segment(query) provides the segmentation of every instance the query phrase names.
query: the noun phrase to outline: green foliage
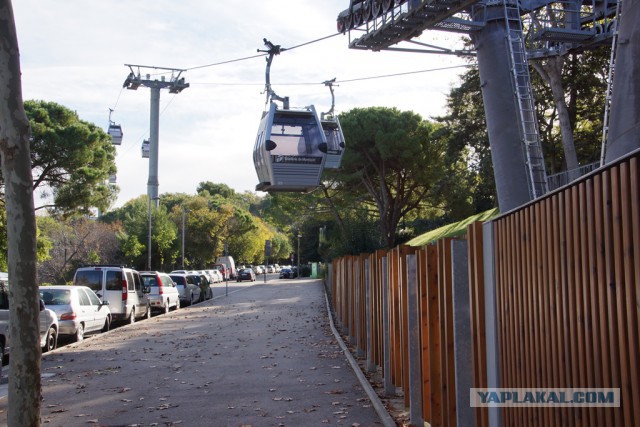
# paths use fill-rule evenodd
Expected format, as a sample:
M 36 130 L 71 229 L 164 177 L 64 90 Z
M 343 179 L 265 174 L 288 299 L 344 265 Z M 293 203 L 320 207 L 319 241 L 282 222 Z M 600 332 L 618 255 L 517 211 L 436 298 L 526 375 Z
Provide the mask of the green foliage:
M 59 284 L 64 284 L 71 280 L 76 268 L 81 265 L 100 263 L 116 263 L 120 261 L 120 245 L 117 236 L 119 229 L 119 224 L 106 224 L 100 221 L 85 218 L 71 219 L 60 219 L 52 217 L 37 217 L 38 233 L 38 247 L 47 248 L 47 257 L 38 259 L 38 277 L 40 282 Z
M 116 198 L 117 189 L 107 183 L 108 177 L 116 173 L 115 158 L 115 149 L 111 143 L 110 138 L 103 130 L 91 123 L 79 119 L 76 113 L 57 103 L 42 101 L 26 101 L 24 105 L 32 131 L 31 154 L 34 177 L 34 190 L 39 189 L 53 198 L 53 205 L 45 206 L 53 213 L 65 216 L 76 214 L 89 214 L 92 207 L 106 211 Z
M 332 188 L 339 189 L 349 199 L 367 207 L 369 213 L 375 212 L 383 247 L 393 247 L 397 242 L 397 228 L 401 219 L 418 212 L 442 208 L 446 202 L 444 195 L 447 188 L 445 157 L 446 146 L 443 139 L 438 137 L 438 127 L 412 112 L 402 112 L 394 108 L 373 107 L 362 109 L 356 108 L 340 116 L 341 124 L 348 144 L 342 162 L 342 169 L 333 175 L 334 181 Z

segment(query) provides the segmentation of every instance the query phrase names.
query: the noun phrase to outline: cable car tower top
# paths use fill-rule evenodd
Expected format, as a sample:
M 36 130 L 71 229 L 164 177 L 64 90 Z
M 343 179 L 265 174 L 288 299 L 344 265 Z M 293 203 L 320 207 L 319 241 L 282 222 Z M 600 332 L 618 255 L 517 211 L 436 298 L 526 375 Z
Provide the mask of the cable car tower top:
M 158 193 L 159 182 L 158 177 L 159 137 L 159 118 L 160 90 L 166 88 L 170 93 L 177 94 L 190 86 L 181 75 L 186 70 L 162 67 L 125 64 L 130 69 L 130 73 L 123 84 L 124 87 L 130 90 L 137 90 L 138 87 L 142 86 L 150 88 L 151 92 L 150 105 L 150 130 L 149 153 L 149 173 L 147 187 L 147 193 L 150 201 L 154 200 L 157 208 L 159 202 Z M 144 79 L 141 75 L 141 68 L 145 68 L 156 71 L 153 76 L 147 72 Z M 170 73 L 170 77 L 167 81 L 165 74 Z M 157 70 L 160 70 L 160 80 L 156 76 L 158 75 Z M 143 158 L 144 156 L 144 143 L 143 145 Z M 137 73 L 133 70 L 137 67 Z

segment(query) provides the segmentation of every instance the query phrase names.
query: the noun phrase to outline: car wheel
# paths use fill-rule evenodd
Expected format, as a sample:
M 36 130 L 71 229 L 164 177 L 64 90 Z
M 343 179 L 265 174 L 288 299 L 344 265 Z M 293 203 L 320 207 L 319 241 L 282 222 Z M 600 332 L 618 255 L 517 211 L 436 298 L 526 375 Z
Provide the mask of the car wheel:
M 43 348 L 43 352 L 47 352 L 56 349 L 57 345 L 57 330 L 52 325 L 47 333 L 46 341 L 45 343 L 45 347 Z
M 169 303 L 168 301 L 165 301 L 164 306 L 164 314 L 165 314 L 169 313 L 170 310 Z
M 81 323 L 79 324 L 74 337 L 76 342 L 80 342 L 84 340 L 84 325 L 85 324 Z
M 134 324 L 136 321 L 135 308 L 132 308 L 128 321 L 129 321 L 129 324 Z
M 110 330 L 111 319 L 108 315 L 105 319 L 105 322 L 101 331 L 104 332 L 106 332 Z

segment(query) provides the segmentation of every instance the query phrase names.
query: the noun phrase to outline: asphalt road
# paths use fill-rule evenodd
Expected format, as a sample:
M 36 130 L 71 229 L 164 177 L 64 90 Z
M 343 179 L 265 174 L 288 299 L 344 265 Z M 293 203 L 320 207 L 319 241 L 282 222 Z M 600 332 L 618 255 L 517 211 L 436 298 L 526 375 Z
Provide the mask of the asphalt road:
M 321 282 L 317 280 L 273 280 L 266 282 L 230 282 L 227 296 L 224 282 L 215 286 L 213 300 L 124 327 L 87 339 L 81 343 L 68 345 L 44 356 L 42 364 L 43 383 L 42 422 L 50 426 L 312 426 L 317 425 L 374 426 L 382 423 L 331 331 Z M 6 425 L 7 397 L 0 399 L 0 425 Z

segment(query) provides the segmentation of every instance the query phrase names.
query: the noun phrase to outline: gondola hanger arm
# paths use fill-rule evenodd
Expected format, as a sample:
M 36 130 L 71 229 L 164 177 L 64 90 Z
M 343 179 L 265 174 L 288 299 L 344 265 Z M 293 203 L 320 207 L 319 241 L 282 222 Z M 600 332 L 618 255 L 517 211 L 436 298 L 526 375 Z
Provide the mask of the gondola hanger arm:
M 267 64 L 265 74 L 266 83 L 265 86 L 265 91 L 267 95 L 266 102 L 273 101 L 279 101 L 283 103 L 283 109 L 289 109 L 289 97 L 281 97 L 277 95 L 271 86 L 270 79 L 270 74 L 271 64 L 275 55 L 278 55 L 282 52 L 286 50 L 279 45 L 275 45 L 271 42 L 264 38 L 263 40 L 265 45 L 269 49 L 265 50 L 256 50 L 259 52 L 267 53 L 268 57 L 266 59 Z

